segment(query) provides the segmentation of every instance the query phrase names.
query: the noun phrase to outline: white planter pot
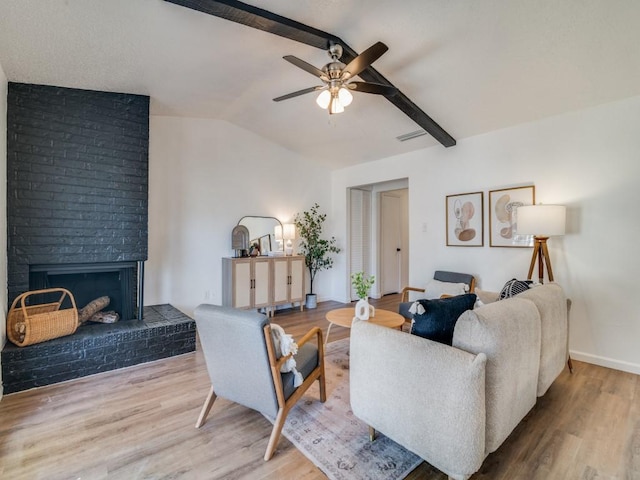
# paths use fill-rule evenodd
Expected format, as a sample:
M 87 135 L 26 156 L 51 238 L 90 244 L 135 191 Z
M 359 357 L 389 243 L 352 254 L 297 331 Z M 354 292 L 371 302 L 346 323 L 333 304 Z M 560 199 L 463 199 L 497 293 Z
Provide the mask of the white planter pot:
M 306 294 L 306 300 L 305 307 L 308 309 L 315 309 L 317 306 L 317 295 L 315 294 Z

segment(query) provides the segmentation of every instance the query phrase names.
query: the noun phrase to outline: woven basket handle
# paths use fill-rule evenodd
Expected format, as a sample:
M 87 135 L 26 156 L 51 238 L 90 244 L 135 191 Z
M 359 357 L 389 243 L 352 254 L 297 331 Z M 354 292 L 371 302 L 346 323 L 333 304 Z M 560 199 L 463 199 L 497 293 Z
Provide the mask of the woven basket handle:
M 12 304 L 12 309 L 19 300 L 20 302 L 24 317 L 27 318 L 26 299 L 30 296 L 34 295 L 51 293 L 60 292 L 61 296 L 57 303 L 58 303 L 58 309 L 67 295 L 71 302 L 73 309 L 77 309 L 74 296 L 70 291 L 64 288 L 55 287 L 57 288 L 52 288 L 30 291 L 24 293 L 17 297 Z

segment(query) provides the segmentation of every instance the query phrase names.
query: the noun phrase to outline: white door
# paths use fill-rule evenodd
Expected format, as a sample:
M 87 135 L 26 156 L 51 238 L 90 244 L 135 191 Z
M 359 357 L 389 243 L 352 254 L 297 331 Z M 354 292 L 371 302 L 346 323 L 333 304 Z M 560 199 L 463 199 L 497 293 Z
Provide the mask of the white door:
M 382 265 L 380 282 L 382 295 L 399 292 L 402 288 L 401 283 L 402 238 L 402 206 L 401 197 L 396 194 L 388 192 L 382 192 L 380 196 L 380 215 L 381 239 L 380 252 Z

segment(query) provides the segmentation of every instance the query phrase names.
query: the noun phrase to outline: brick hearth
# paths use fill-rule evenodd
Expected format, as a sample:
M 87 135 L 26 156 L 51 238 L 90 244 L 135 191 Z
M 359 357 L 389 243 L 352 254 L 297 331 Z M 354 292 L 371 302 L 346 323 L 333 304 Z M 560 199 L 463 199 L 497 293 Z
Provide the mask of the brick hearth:
M 134 320 L 107 325 L 101 324 L 91 324 L 80 327 L 74 335 L 63 337 L 38 344 L 22 347 L 18 347 L 8 342 L 2 352 L 2 376 L 5 394 L 16 392 L 107 371 L 195 351 L 195 321 L 170 305 L 144 306 L 142 321 Z

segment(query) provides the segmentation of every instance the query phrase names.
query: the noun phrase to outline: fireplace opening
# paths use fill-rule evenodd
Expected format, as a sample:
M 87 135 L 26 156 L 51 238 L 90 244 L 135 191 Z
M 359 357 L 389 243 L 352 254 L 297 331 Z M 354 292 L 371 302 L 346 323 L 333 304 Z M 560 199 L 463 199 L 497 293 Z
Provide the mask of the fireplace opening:
M 138 294 L 141 290 L 141 273 L 137 262 L 115 262 L 113 263 L 74 264 L 46 265 L 31 265 L 29 269 L 29 290 L 38 290 L 56 287 L 65 288 L 73 294 L 78 309 L 82 308 L 90 302 L 100 297 L 106 296 L 110 297 L 110 304 L 104 309 L 117 312 L 121 320 L 129 320 L 138 318 L 137 305 Z

